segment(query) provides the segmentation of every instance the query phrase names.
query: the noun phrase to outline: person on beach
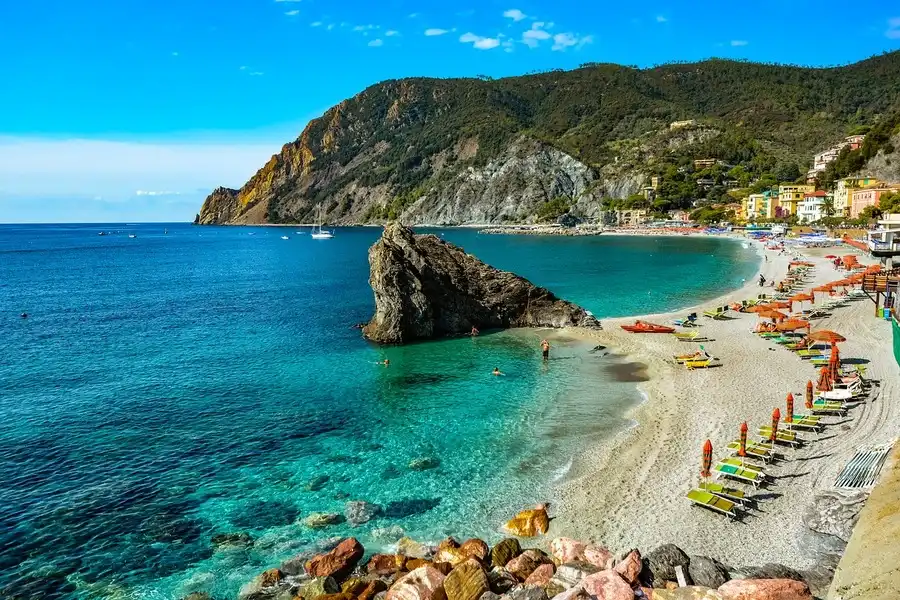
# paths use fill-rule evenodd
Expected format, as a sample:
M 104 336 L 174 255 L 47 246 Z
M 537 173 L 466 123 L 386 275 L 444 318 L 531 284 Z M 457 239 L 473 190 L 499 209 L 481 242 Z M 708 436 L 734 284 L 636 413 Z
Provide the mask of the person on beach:
M 763 287 L 765 285 L 766 281 L 766 280 L 763 274 L 760 274 L 759 277 L 759 287 Z
M 499 369 L 498 367 L 495 367 L 492 372 L 493 375 L 496 376 L 502 376 L 503 374 Z
M 476 326 L 473 325 L 471 329 L 470 335 L 473 337 L 474 337 L 478 336 L 480 332 L 479 331 Z
M 541 347 L 543 359 L 545 361 L 549 359 L 550 344 L 545 338 L 541 342 Z

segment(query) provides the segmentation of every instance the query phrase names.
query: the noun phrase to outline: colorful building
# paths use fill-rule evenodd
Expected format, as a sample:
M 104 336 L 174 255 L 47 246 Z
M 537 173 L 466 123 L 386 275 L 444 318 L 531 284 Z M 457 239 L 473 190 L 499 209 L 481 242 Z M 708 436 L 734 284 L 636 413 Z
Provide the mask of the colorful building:
M 798 215 L 800 223 L 810 223 L 818 221 L 826 216 L 824 207 L 826 202 L 827 195 L 825 191 L 820 190 L 805 194 L 802 202 L 799 206 Z
M 900 188 L 894 187 L 872 187 L 854 190 L 851 196 L 850 218 L 858 218 L 864 209 L 869 206 L 878 206 L 881 196 L 888 192 L 896 193 Z
M 803 201 L 806 194 L 814 192 L 816 188 L 812 185 L 792 185 L 780 185 L 778 192 L 779 203 L 781 210 L 779 215 L 784 217 L 798 214 L 800 205 Z
M 751 221 L 761 217 L 764 218 L 768 216 L 768 213 L 766 209 L 766 200 L 764 194 L 752 194 L 742 200 L 742 208 L 741 212 L 742 216 L 745 220 Z
M 835 216 L 851 217 L 851 199 L 852 193 L 856 190 L 871 187 L 875 187 L 879 185 L 880 181 L 876 179 L 868 177 L 848 177 L 838 181 L 835 187 L 834 194 L 834 206 Z

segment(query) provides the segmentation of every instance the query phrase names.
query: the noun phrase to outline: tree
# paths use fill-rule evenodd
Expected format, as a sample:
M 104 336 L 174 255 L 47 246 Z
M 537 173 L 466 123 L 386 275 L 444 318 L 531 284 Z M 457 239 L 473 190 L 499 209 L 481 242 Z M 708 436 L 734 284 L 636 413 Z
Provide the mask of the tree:
M 564 197 L 557 197 L 540 206 L 537 211 L 536 216 L 538 221 L 543 222 L 553 221 L 561 215 L 566 213 L 569 209 L 568 199 Z
M 878 219 L 882 214 L 881 209 L 875 206 L 866 206 L 861 212 L 859 218 L 860 224 L 867 224 L 872 221 Z
M 884 213 L 900 212 L 900 192 L 884 192 L 879 199 L 879 209 Z
M 833 216 L 835 212 L 834 203 L 833 197 L 826 196 L 822 203 L 822 207 L 824 214 L 828 217 Z
M 798 179 L 801 175 L 799 168 L 796 163 L 780 163 L 775 171 L 775 176 L 779 182 L 793 182 Z

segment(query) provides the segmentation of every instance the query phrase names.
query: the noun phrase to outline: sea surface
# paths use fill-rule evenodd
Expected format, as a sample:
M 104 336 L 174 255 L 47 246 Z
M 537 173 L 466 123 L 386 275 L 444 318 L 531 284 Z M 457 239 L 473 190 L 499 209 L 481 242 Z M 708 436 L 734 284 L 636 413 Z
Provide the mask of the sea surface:
M 0 226 L 0 597 L 53 599 L 98 598 L 174 598 L 202 589 L 221 599 L 230 598 L 257 573 L 303 551 L 324 547 L 334 536 L 355 535 L 371 550 L 386 548 L 403 535 L 434 542 L 449 534 L 499 539 L 498 526 L 520 508 L 548 498 L 550 485 L 564 476 L 578 449 L 627 425 L 622 415 L 641 398 L 624 359 L 577 341 L 557 344 L 546 364 L 539 357 L 540 331 L 486 332 L 479 337 L 383 348 L 366 343 L 351 325 L 367 320 L 373 309 L 365 252 L 381 231 L 368 228 L 339 229 L 333 240 L 313 240 L 304 229 L 109 224 Z M 516 272 L 603 317 L 674 310 L 715 296 L 755 275 L 758 257 L 738 242 L 711 238 L 600 237 L 578 238 L 479 235 L 475 230 L 433 230 L 494 266 Z M 380 504 L 383 515 L 357 528 L 344 523 L 311 530 L 301 522 L 313 512 L 342 513 L 349 499 Z M 213 544 L 214 534 L 249 533 L 242 544 Z

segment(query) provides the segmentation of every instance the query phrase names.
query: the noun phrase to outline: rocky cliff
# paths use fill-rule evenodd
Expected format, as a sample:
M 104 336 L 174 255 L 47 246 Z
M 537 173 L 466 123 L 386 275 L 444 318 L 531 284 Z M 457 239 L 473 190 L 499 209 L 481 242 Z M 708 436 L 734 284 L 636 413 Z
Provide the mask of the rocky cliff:
M 582 308 L 557 298 L 549 291 L 511 273 L 498 270 L 433 235 L 414 235 L 411 230 L 396 223 L 389 223 L 379 241 L 369 249 L 370 281 L 375 297 L 375 315 L 362 332 L 367 338 L 380 343 L 404 343 L 416 340 L 469 333 L 473 326 L 480 328 L 598 326 L 598 322 Z
M 240 189 L 217 188 L 207 199 L 196 220 L 200 224 L 312 222 L 316 213 L 335 224 L 380 223 L 396 219 L 408 224 L 452 224 L 530 222 L 548 217 L 548 202 L 584 217 L 596 216 L 601 197 L 625 198 L 642 190 L 651 175 L 692 164 L 692 157 L 712 157 L 743 166 L 756 177 L 782 160 L 804 163 L 825 143 L 840 140 L 854 124 L 877 121 L 879 116 L 900 106 L 900 90 L 891 83 L 900 79 L 900 53 L 894 52 L 841 68 L 816 69 L 715 60 L 642 69 L 606 64 L 591 64 L 572 71 L 558 71 L 496 80 L 419 78 L 387 81 L 370 87 L 311 121 L 297 139 L 285 145 Z M 688 118 L 693 126 L 673 131 L 670 123 Z M 690 203 L 685 193 L 669 190 L 671 198 Z

